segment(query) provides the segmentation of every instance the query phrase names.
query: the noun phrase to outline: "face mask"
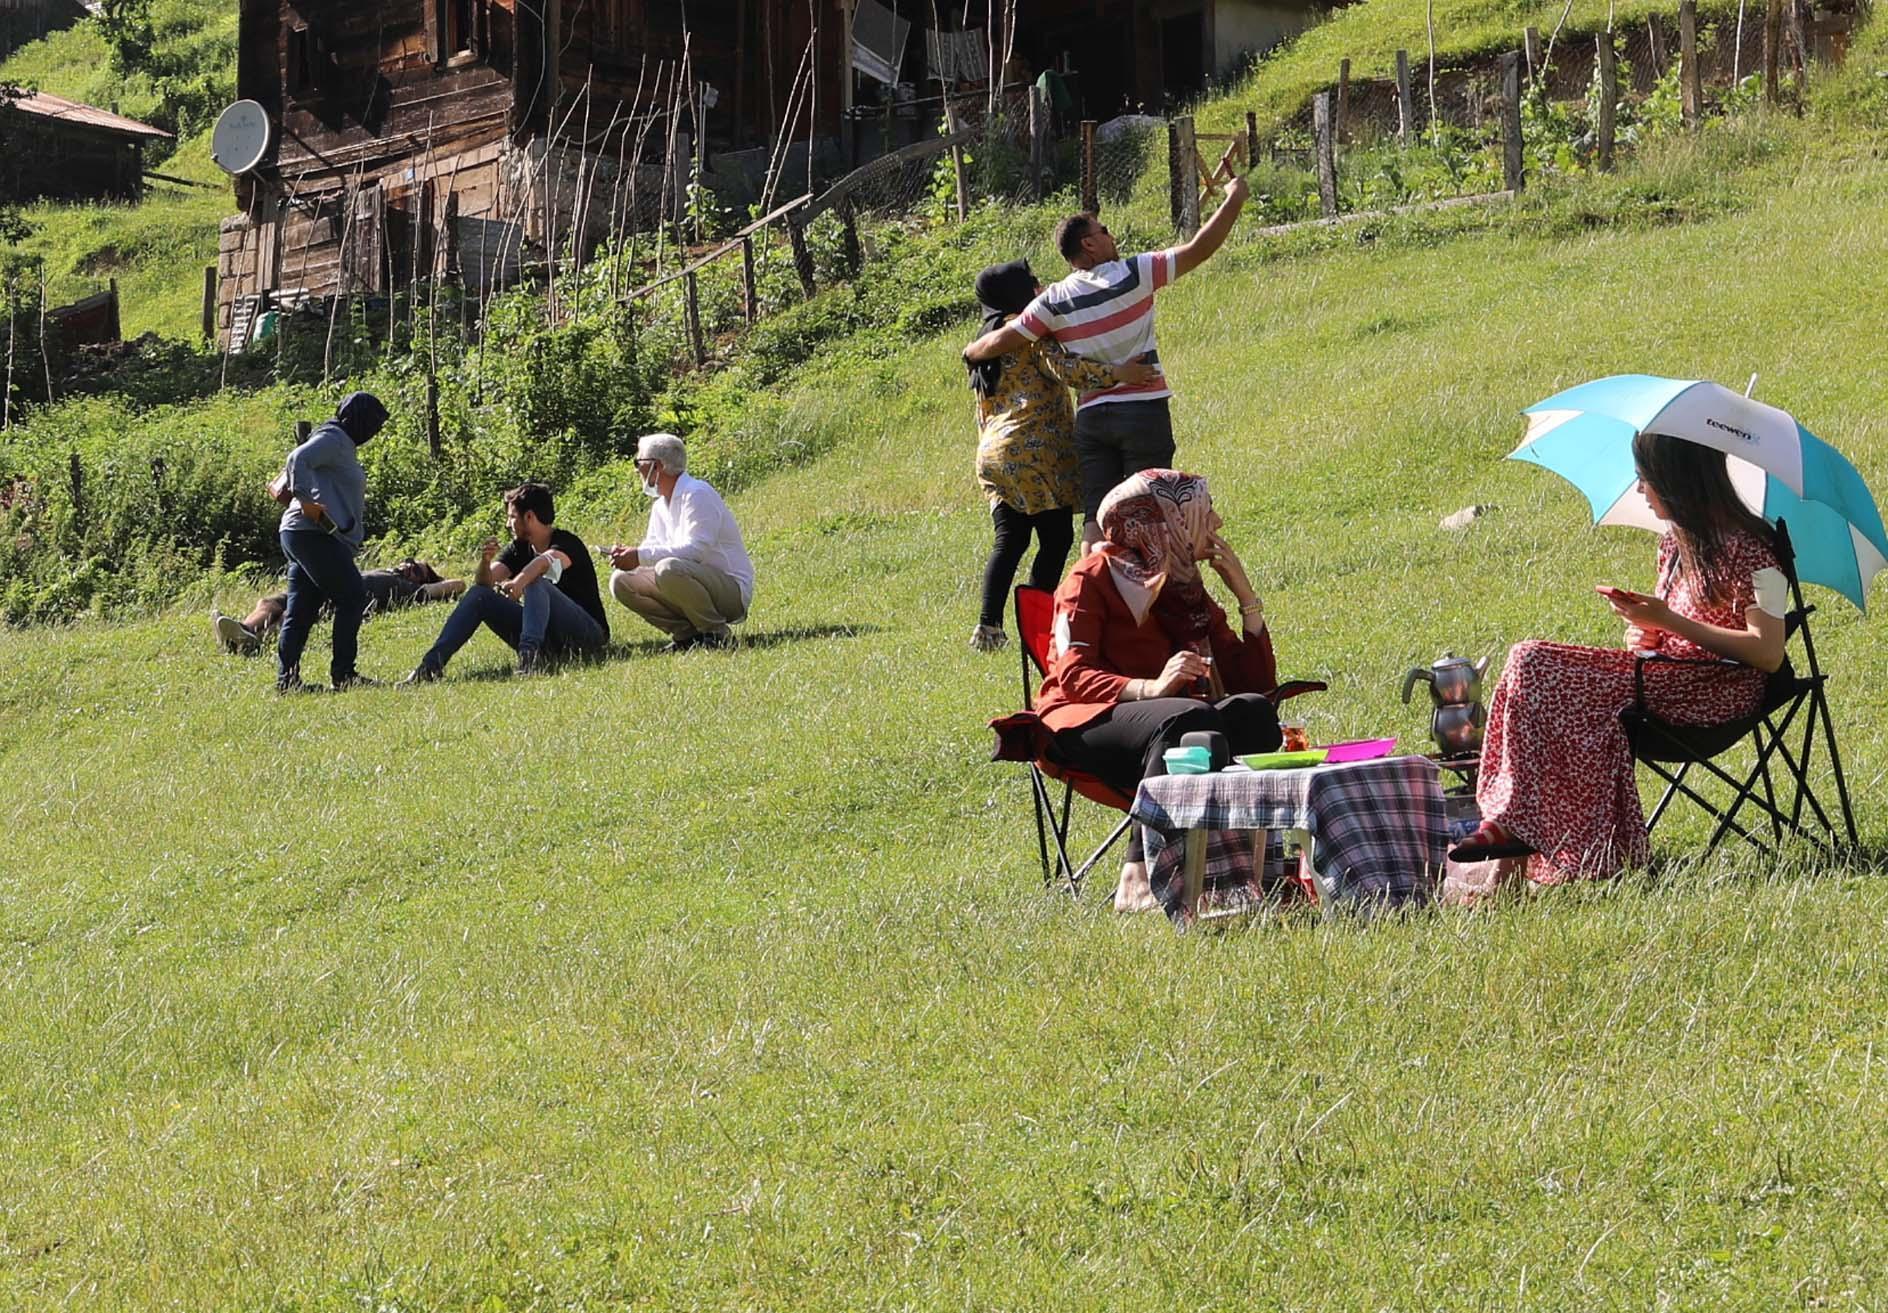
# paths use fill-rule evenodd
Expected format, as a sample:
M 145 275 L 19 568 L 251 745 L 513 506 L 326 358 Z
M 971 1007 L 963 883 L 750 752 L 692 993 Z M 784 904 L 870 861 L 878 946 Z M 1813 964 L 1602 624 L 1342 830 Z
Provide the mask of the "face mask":
M 649 498 L 657 498 L 660 494 L 659 486 L 652 482 L 645 482 L 642 486 L 642 491 L 645 496 Z

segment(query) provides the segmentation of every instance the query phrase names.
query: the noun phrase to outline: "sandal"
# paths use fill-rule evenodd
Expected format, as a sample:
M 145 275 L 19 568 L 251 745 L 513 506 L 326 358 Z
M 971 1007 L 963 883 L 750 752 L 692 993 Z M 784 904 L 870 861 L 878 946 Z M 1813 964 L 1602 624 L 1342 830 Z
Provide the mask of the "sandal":
M 1473 832 L 1449 850 L 1448 857 L 1458 863 L 1466 863 L 1515 858 L 1533 855 L 1537 851 L 1529 845 L 1515 838 L 1496 822 L 1484 819 Z

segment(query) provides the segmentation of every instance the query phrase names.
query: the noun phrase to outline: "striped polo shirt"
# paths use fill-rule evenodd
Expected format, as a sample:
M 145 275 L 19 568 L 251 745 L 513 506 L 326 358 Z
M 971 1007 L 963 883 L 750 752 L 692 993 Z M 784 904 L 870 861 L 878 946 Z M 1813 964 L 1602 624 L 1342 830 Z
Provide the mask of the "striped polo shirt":
M 1139 362 L 1159 366 L 1154 333 L 1154 295 L 1177 276 L 1174 249 L 1150 254 L 1139 254 L 1072 273 L 1037 296 L 1011 324 L 1031 341 L 1049 336 L 1073 353 L 1107 365 Z M 1172 396 L 1162 373 L 1143 383 L 1081 393 L 1077 409 L 1108 402 L 1150 400 Z

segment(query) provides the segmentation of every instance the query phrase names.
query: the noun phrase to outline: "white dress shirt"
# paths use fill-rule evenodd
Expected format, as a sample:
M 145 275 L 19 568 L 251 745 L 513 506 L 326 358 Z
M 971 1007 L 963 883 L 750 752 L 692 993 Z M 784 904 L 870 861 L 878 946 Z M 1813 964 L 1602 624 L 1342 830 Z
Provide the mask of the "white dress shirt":
M 638 565 L 651 568 L 663 559 L 675 557 L 710 566 L 732 577 L 738 584 L 744 604 L 751 604 L 755 573 L 733 515 L 717 492 L 706 482 L 686 473 L 680 475 L 669 497 L 655 499 L 645 538 L 638 550 Z

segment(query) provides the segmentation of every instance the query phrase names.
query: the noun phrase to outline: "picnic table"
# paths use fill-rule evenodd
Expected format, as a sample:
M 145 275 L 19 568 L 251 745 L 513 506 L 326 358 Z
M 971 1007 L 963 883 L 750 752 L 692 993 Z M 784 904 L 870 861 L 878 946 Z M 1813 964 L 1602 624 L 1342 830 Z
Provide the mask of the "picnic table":
M 1216 773 L 1149 777 L 1140 783 L 1129 815 L 1142 826 L 1151 890 L 1170 918 L 1180 926 L 1250 912 L 1272 892 L 1268 852 L 1282 858 L 1281 839 L 1293 834 L 1308 857 L 1319 900 L 1327 915 L 1341 902 L 1372 908 L 1426 902 L 1432 897 L 1444 866 L 1449 834 L 1437 763 L 1423 756 L 1403 756 L 1309 768 L 1254 771 L 1238 765 Z

